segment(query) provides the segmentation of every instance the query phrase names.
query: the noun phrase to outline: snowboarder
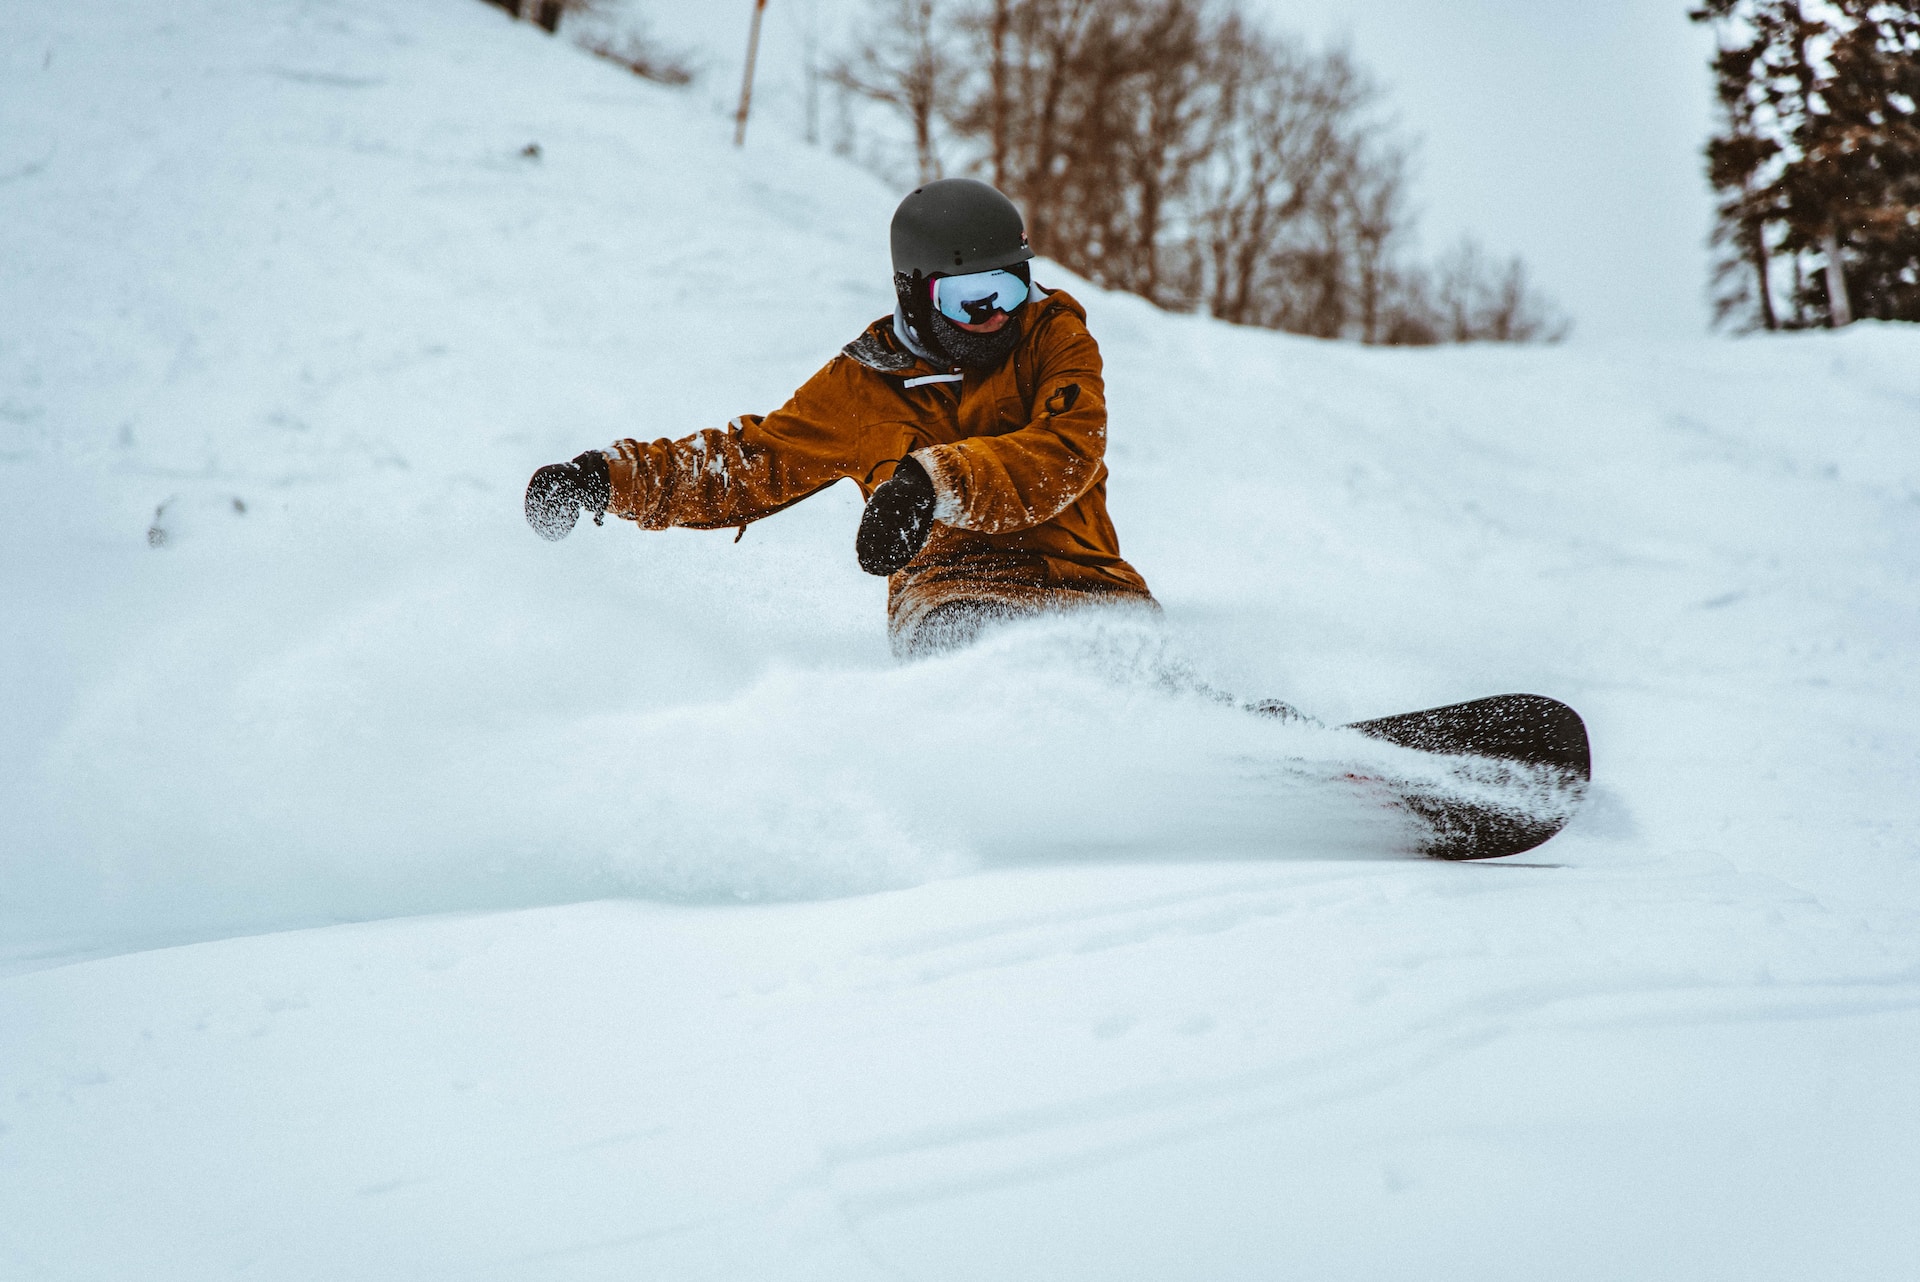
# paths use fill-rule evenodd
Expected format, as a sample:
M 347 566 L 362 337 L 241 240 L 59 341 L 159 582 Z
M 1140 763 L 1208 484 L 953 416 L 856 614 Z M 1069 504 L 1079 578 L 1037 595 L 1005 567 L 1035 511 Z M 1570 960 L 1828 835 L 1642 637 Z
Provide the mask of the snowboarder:
M 889 576 L 889 633 L 896 653 L 908 658 L 967 643 L 996 620 L 1103 602 L 1157 609 L 1142 577 L 1122 559 L 1105 504 L 1106 418 L 1101 359 L 1078 302 L 1032 283 L 1023 220 L 1013 203 L 987 183 L 953 178 L 926 184 L 901 201 L 890 228 L 896 303 L 776 411 L 675 440 L 626 440 L 535 471 L 526 495 L 526 519 L 550 541 L 566 537 L 584 509 L 599 521 L 609 512 L 650 529 L 743 527 L 850 477 L 868 497 L 854 547 L 862 569 Z M 1591 770 L 1585 726 L 1571 707 L 1524 693 L 1356 723 L 1345 728 L 1404 747 L 1465 761 L 1466 791 L 1416 772 L 1404 780 L 1349 771 L 1343 777 L 1409 817 L 1414 847 L 1444 859 L 1481 859 L 1529 850 L 1561 829 L 1584 796 Z M 1248 709 L 1281 720 L 1302 719 L 1289 705 L 1265 700 Z
M 893 650 L 904 658 L 966 643 L 994 620 L 1094 603 L 1154 604 L 1143 578 L 1122 559 L 1106 506 L 1106 411 L 1100 354 L 1077 301 L 1032 283 L 1023 219 L 1012 201 L 988 184 L 966 178 L 928 182 L 901 201 L 890 226 L 896 307 L 849 344 L 779 410 L 674 440 L 626 440 L 535 471 L 526 494 L 526 519 L 545 539 L 565 538 L 584 509 L 599 521 L 609 512 L 648 529 L 743 527 L 850 477 L 867 497 L 855 552 L 864 571 L 890 576 L 888 618 Z

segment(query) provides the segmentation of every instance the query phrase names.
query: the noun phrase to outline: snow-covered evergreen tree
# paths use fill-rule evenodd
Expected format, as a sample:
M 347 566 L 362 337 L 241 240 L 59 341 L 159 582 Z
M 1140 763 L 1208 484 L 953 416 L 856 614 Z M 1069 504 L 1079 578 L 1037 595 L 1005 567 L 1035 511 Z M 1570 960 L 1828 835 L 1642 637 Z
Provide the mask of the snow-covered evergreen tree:
M 1714 63 L 1723 127 L 1707 146 L 1708 175 L 1721 196 L 1714 239 L 1724 252 L 1716 276 L 1718 315 L 1770 328 L 1847 324 L 1852 318 L 1920 319 L 1920 65 L 1920 5 L 1913 0 L 1837 0 L 1815 7 L 1798 0 L 1706 0 L 1691 17 L 1716 26 L 1722 40 Z

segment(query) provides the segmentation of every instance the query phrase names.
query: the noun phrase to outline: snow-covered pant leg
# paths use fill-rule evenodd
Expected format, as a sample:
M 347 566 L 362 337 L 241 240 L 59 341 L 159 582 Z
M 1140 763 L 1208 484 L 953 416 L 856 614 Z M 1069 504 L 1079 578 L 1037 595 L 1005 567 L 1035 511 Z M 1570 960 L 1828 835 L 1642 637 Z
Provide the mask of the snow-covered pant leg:
M 971 645 L 989 626 L 1022 616 L 1039 613 L 1043 607 L 1038 605 L 1022 608 L 997 600 L 962 598 L 941 603 L 918 615 L 910 625 L 890 631 L 890 642 L 895 658 L 903 661 L 922 658 Z
M 909 610 L 896 611 L 890 620 L 889 637 L 894 657 L 903 661 L 918 659 L 971 645 L 987 630 L 1002 623 L 1049 614 L 1059 614 L 1091 609 L 1143 609 L 1157 618 L 1160 606 L 1149 596 L 1128 592 L 1043 591 L 1016 594 L 984 591 L 977 595 L 953 596 Z

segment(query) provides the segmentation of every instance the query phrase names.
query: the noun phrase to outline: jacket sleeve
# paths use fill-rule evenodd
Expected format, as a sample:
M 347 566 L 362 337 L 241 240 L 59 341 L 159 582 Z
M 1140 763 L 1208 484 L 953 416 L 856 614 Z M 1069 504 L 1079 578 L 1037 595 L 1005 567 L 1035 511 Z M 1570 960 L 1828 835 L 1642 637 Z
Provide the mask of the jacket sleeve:
M 649 529 L 728 527 L 766 517 L 848 476 L 862 477 L 873 462 L 865 457 L 883 443 L 850 411 L 856 400 L 847 383 L 862 372 L 844 356 L 838 356 L 810 380 L 781 408 L 766 416 L 742 415 L 723 429 L 704 430 L 677 440 L 619 440 L 608 450 L 611 487 L 609 511 Z
M 913 452 L 933 481 L 936 494 L 935 520 L 960 529 L 996 534 L 1022 530 L 1051 520 L 1093 487 L 1103 475 L 1107 420 L 1100 354 L 1096 343 L 1077 315 L 1055 312 L 1040 344 L 1030 422 L 1006 434 L 975 436 L 950 444 L 929 446 Z

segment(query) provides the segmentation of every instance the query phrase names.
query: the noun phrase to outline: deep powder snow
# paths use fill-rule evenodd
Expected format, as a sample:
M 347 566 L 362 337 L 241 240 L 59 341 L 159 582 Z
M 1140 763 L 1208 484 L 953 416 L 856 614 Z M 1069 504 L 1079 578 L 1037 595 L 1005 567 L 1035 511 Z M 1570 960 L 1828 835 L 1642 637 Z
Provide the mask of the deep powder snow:
M 623 435 L 675 435 L 771 408 L 888 304 L 884 227 L 896 193 L 763 118 L 743 153 L 704 101 L 637 82 L 472 0 L 75 0 L 0 11 L 0 1044 L 0 1277 L 102 1277 L 1901 1277 L 1918 1252 L 1920 1024 L 1920 333 L 1900 325 L 1735 342 L 1376 352 L 1174 317 L 1040 268 L 1086 303 L 1109 368 L 1113 516 L 1166 617 L 1041 620 L 914 666 L 887 658 L 881 585 L 852 563 L 858 495 L 845 485 L 733 536 L 584 526 L 555 546 L 525 530 L 519 492 L 532 468 Z M 1407 761 L 1351 734 L 1251 717 L 1207 692 L 1282 698 L 1332 722 L 1529 689 L 1578 706 L 1594 733 L 1596 790 L 1570 831 L 1523 860 L 1470 869 L 1405 858 L 1393 817 L 1328 777 Z

